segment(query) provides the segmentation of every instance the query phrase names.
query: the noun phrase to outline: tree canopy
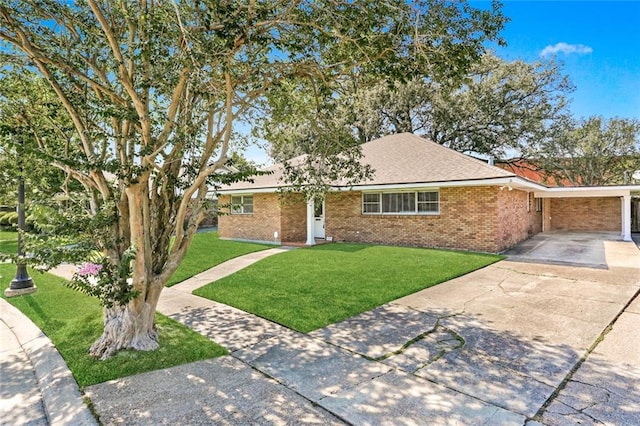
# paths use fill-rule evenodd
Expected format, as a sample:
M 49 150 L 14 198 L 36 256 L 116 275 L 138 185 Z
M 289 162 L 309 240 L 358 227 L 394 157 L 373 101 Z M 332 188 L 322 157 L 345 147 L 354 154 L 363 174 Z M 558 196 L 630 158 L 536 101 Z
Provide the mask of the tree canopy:
M 632 176 L 640 167 L 640 122 L 635 119 L 614 118 L 607 120 L 596 116 L 581 120 L 570 120 L 565 126 L 561 134 L 541 145 L 537 160 L 541 168 L 547 173 L 555 177 L 557 182 L 575 186 L 580 185 L 592 186 L 631 183 Z
M 485 41 L 495 39 L 504 22 L 497 3 L 489 10 L 474 9 L 464 2 L 430 0 L 409 2 L 312 0 L 226 1 L 85 0 L 76 3 L 60 0 L 6 0 L 0 6 L 0 53 L 4 81 L 8 74 L 36 73 L 47 90 L 38 91 L 41 102 L 50 95 L 56 104 L 55 113 L 64 115 L 64 126 L 57 130 L 33 120 L 15 131 L 36 141 L 34 152 L 80 185 L 81 190 L 70 194 L 58 217 L 85 224 L 76 230 L 74 247 L 99 250 L 115 271 L 130 270 L 132 279 L 115 278 L 127 297 L 105 302 L 105 332 L 90 350 L 93 356 L 104 358 L 123 348 L 150 350 L 158 346 L 154 322 L 155 308 L 162 288 L 183 257 L 204 214 L 206 193 L 220 182 L 248 178 L 249 169 L 238 174 L 217 172 L 228 162 L 229 148 L 236 135 L 234 126 L 240 119 L 250 123 L 263 111 L 267 100 L 279 96 L 286 87 L 310 89 L 316 106 L 324 104 L 343 83 L 369 75 L 411 76 L 424 70 L 457 79 L 482 54 Z M 38 262 L 61 260 L 48 249 Z M 334 144 L 346 144 L 340 139 L 331 139 L 326 150 L 335 154 Z M 10 108 L 4 112 L 7 120 L 20 114 Z M 119 268 L 123 262 L 131 262 L 131 268 Z M 71 206 L 75 216 L 68 218 Z M 27 114 L 35 118 L 36 109 Z
M 0 204 L 15 206 L 17 201 L 16 191 L 18 178 L 22 177 L 29 192 L 26 198 L 31 199 L 51 198 L 69 187 L 70 182 L 65 180 L 65 174 L 60 170 L 49 167 L 48 158 L 38 154 L 36 135 L 29 128 L 38 127 L 40 136 L 50 135 L 59 130 L 70 130 L 70 123 L 60 111 L 60 105 L 48 89 L 46 83 L 31 73 L 25 72 L 18 75 L 6 69 L 0 71 L 0 78 L 3 82 L 0 86 Z
M 322 144 L 309 135 L 314 131 L 326 138 L 342 133 L 341 140 L 350 140 L 356 145 L 390 133 L 410 132 L 423 135 L 436 142 L 463 153 L 491 156 L 502 158 L 507 156 L 530 157 L 536 154 L 542 143 L 558 136 L 569 113 L 567 96 L 574 88 L 554 61 L 528 63 L 521 61 L 506 62 L 489 52 L 470 63 L 466 73 L 455 78 L 438 74 L 416 73 L 406 80 L 389 76 L 369 77 L 367 81 L 352 81 L 339 91 L 327 96 L 319 106 L 308 90 L 290 90 L 272 102 L 272 107 L 279 120 L 270 122 L 264 127 L 268 130 L 263 136 L 272 143 L 272 154 L 278 161 L 311 150 L 310 144 Z M 319 122 L 328 129 L 324 131 L 317 127 Z

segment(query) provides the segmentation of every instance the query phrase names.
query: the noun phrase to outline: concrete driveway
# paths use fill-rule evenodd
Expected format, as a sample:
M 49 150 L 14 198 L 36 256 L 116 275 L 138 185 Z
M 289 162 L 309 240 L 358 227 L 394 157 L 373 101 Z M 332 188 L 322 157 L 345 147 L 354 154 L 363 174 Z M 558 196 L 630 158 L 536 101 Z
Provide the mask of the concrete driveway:
M 607 269 L 611 261 L 617 262 L 620 260 L 612 258 L 616 254 L 611 252 L 611 247 L 615 246 L 614 242 L 622 240 L 619 232 L 581 232 L 551 231 L 537 234 L 531 238 L 517 245 L 504 253 L 509 259 L 523 262 L 546 263 L 583 266 Z
M 549 425 L 588 424 L 640 424 L 640 366 L 639 301 L 627 306 L 637 295 L 640 284 L 640 251 L 633 243 L 603 239 L 593 245 L 602 247 L 605 269 L 505 261 L 395 301 L 383 307 L 315 332 L 312 335 L 351 351 L 379 361 L 413 377 L 424 378 L 429 384 L 378 377 L 338 396 L 342 401 L 324 407 L 355 424 L 394 424 L 394 416 L 382 417 L 375 408 L 383 406 L 396 416 L 405 409 L 417 416 L 447 411 L 464 412 L 462 424 L 533 424 L 533 420 Z M 478 401 L 504 410 L 497 413 L 499 417 L 486 417 L 486 412 L 475 417 L 468 404 L 455 396 L 470 396 Z M 422 391 L 430 394 L 419 410 L 409 403 Z M 521 415 L 520 419 L 506 416 L 506 413 Z

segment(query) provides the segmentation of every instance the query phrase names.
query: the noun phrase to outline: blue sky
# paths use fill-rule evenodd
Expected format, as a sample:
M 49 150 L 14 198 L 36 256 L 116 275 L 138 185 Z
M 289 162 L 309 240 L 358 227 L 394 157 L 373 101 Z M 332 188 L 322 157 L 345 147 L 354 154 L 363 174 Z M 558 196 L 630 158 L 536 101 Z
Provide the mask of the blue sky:
M 571 110 L 576 118 L 600 115 L 606 118 L 619 117 L 640 119 L 640 1 L 531 1 L 503 0 L 503 13 L 511 19 L 502 33 L 508 47 L 492 47 L 498 55 L 507 60 L 522 59 L 528 61 L 551 57 L 555 51 L 555 57 L 563 66 L 564 73 L 569 77 L 577 88 L 572 94 Z M 470 1 L 476 8 L 489 2 Z

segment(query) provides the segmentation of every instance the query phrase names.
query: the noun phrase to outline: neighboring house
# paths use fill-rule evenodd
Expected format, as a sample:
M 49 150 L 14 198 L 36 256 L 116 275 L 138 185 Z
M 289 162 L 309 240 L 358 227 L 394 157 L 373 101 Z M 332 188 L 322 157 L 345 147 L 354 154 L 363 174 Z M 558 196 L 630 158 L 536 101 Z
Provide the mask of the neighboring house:
M 373 179 L 350 187 L 335 185 L 323 200 L 305 200 L 302 194 L 281 193 L 283 174 L 282 166 L 271 166 L 272 174 L 255 177 L 253 183 L 239 182 L 219 190 L 219 206 L 231 205 L 230 212 L 219 217 L 219 234 L 221 238 L 289 243 L 314 244 L 316 239 L 339 242 L 359 242 L 456 249 L 489 252 L 501 252 L 543 230 L 616 231 L 627 241 L 631 236 L 631 196 L 640 193 L 640 186 L 550 188 L 409 133 L 388 136 L 363 144 L 363 163 L 371 165 L 374 170 Z
M 503 169 L 514 173 L 519 176 L 540 184 L 550 187 L 564 186 L 574 186 L 567 180 L 562 180 L 558 181 L 555 177 L 540 169 L 534 162 L 519 159 L 517 160 L 509 160 L 495 163 L 496 166 Z

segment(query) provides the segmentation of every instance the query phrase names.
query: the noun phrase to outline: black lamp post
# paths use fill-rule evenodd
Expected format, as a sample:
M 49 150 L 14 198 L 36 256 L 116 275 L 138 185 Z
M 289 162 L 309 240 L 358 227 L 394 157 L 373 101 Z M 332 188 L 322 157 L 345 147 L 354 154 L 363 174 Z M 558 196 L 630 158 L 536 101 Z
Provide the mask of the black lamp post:
M 18 255 L 16 276 L 11 282 L 11 284 L 9 288 L 5 290 L 5 296 L 9 297 L 27 294 L 34 293 L 37 289 L 28 273 L 23 257 L 22 233 L 25 229 L 25 213 L 24 209 L 25 197 L 25 192 L 22 168 L 21 166 L 18 184 L 18 202 L 17 206 L 18 220 L 18 244 L 17 255 Z

